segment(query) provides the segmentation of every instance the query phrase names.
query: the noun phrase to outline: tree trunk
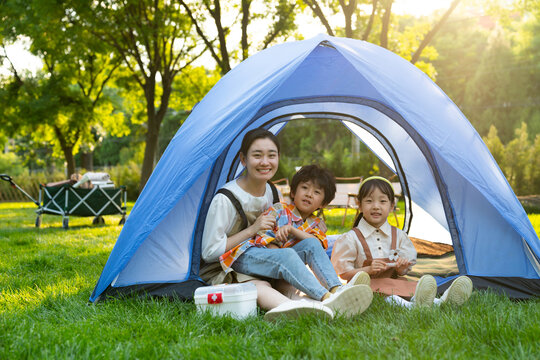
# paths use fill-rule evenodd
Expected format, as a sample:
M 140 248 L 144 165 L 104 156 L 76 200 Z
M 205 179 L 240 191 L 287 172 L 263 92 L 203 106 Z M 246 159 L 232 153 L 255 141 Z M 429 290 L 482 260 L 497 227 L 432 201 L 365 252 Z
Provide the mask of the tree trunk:
M 382 27 L 380 37 L 380 46 L 384 47 L 384 48 L 388 49 L 388 35 L 389 27 L 391 16 L 391 9 L 393 1 L 394 0 L 386 0 L 385 7 L 384 5 L 385 10 L 382 21 Z
M 68 147 L 62 148 L 66 160 L 67 166 L 67 173 L 68 177 L 69 177 L 76 172 L 75 159 L 74 161 L 73 151 L 73 147 L 69 146 Z
M 424 38 L 418 48 L 413 55 L 411 59 L 411 63 L 416 63 L 419 59 L 421 54 L 424 49 L 432 40 L 454 10 L 457 6 L 461 0 L 454 0 L 448 9 L 439 21 L 430 31 Z
M 242 60 L 248 59 L 249 54 L 249 50 L 248 52 L 249 47 L 247 30 L 250 19 L 250 10 L 251 0 L 242 0 L 242 10 L 241 33 L 241 38 L 242 56 Z
M 155 114 L 149 114 L 149 118 L 147 122 L 148 127 L 147 132 L 145 138 L 145 149 L 143 162 L 141 172 L 141 177 L 139 187 L 139 193 L 142 191 L 152 172 L 154 168 L 155 162 L 155 155 L 157 148 L 159 132 L 159 124 L 156 124 L 155 118 Z
M 147 84 L 145 91 L 147 106 L 147 114 L 148 118 L 147 123 L 147 131 L 145 139 L 145 150 L 139 187 L 139 192 L 141 192 L 153 171 L 157 158 L 157 149 L 159 137 L 160 126 L 168 108 L 168 104 L 170 97 L 174 75 L 170 74 L 166 76 L 162 74 L 162 85 L 163 89 L 160 106 L 157 112 L 155 110 L 155 80 Z
M 304 0 L 304 3 L 308 5 L 316 16 L 318 17 L 325 28 L 329 36 L 335 36 L 333 31 L 328 21 L 318 3 L 316 0 Z
M 228 53 L 226 39 L 226 29 L 223 28 L 221 20 L 221 9 L 219 0 L 214 0 L 214 9 L 212 10 L 209 9 L 212 16 L 213 16 L 217 31 L 218 31 L 219 46 L 219 50 L 221 55 L 221 74 L 224 75 L 231 70 L 229 54 Z
M 351 38 L 353 38 L 352 21 L 352 17 L 356 8 L 356 0 L 350 0 L 349 4 L 347 5 L 344 0 L 340 0 L 339 2 L 342 8 L 345 19 L 345 31 L 346 37 Z
M 67 177 L 69 177 L 76 172 L 75 161 L 73 154 L 73 150 L 74 144 L 68 144 L 61 130 L 56 126 L 54 126 L 54 130 L 61 147 L 62 151 L 63 151 L 67 166 L 66 168 L 67 172 Z M 75 138 L 78 138 L 78 133 L 77 131 Z
M 378 1 L 379 0 L 373 0 L 372 5 L 372 12 L 366 28 L 362 37 L 362 40 L 367 41 L 372 29 L 376 12 Z
M 81 167 L 88 171 L 93 171 L 93 151 L 88 151 L 90 152 L 81 152 Z

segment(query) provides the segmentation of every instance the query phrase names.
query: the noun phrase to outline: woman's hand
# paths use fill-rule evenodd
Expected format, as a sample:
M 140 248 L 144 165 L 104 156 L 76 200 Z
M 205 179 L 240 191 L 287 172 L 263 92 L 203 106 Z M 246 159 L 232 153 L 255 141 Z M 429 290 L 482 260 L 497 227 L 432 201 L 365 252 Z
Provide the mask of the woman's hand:
M 382 260 L 378 259 L 374 259 L 371 264 L 368 268 L 368 271 L 367 271 L 369 275 L 373 275 L 375 276 L 384 271 L 388 268 L 386 262 Z
M 253 234 L 251 235 L 254 235 L 260 231 L 263 230 L 270 230 L 274 228 L 276 222 L 274 216 L 269 214 L 265 215 L 261 214 L 255 221 L 251 226 Z
M 293 226 L 291 225 L 284 225 L 277 230 L 275 238 L 276 238 L 277 242 L 278 240 L 281 244 L 285 244 L 287 242 L 288 238 L 290 232 L 293 231 Z

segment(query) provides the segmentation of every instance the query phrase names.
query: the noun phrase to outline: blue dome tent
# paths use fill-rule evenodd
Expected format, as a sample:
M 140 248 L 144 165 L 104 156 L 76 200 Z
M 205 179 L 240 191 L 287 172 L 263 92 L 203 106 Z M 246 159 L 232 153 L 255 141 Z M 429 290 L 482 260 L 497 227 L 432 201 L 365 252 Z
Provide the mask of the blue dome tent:
M 90 298 L 93 303 L 102 296 L 141 291 L 156 295 L 190 297 L 194 289 L 202 284 L 198 274 L 200 262 L 200 243 L 208 206 L 216 190 L 242 172 L 237 154 L 244 134 L 253 128 L 264 127 L 277 134 L 290 120 L 323 118 L 340 121 L 398 175 L 406 203 L 405 230 L 412 236 L 453 245 L 460 274 L 470 275 L 476 287 L 496 289 L 515 297 L 536 296 L 540 290 L 540 242 L 523 208 L 479 135 L 453 102 L 424 74 L 409 62 L 378 46 L 357 40 L 319 35 L 311 39 L 274 46 L 247 59 L 224 76 L 195 108 L 170 143 L 133 208 Z

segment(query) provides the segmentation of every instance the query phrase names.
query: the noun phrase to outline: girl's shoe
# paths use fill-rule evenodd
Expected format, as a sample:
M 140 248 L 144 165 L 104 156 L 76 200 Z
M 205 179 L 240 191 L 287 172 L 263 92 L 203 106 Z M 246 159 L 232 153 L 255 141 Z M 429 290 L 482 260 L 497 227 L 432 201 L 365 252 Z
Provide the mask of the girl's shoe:
M 461 305 L 466 302 L 469 298 L 472 292 L 473 286 L 472 281 L 466 276 L 460 276 L 455 279 L 447 290 L 443 294 L 441 298 L 441 302 L 445 302 L 456 305 Z
M 321 318 L 327 320 L 333 319 L 334 315 L 332 310 L 321 303 L 321 302 L 302 300 L 296 301 L 288 301 L 268 311 L 264 316 L 264 320 L 270 322 L 275 321 L 280 318 L 293 319 L 306 315 L 313 315 Z
M 350 317 L 364 312 L 370 305 L 373 297 L 373 293 L 370 287 L 368 285 L 346 286 L 347 285 L 340 287 L 336 293 L 330 295 L 330 297 L 322 302 L 322 304 L 328 307 L 333 311 L 336 316 L 338 314 Z
M 345 286 L 365 285 L 370 285 L 370 275 L 363 271 L 359 271 L 361 272 L 356 273 L 351 279 Z
M 437 285 L 435 280 L 433 276 L 429 275 L 425 275 L 420 278 L 417 284 L 413 298 L 410 300 L 414 302 L 415 306 L 431 306 L 433 303 L 436 295 L 437 289 Z

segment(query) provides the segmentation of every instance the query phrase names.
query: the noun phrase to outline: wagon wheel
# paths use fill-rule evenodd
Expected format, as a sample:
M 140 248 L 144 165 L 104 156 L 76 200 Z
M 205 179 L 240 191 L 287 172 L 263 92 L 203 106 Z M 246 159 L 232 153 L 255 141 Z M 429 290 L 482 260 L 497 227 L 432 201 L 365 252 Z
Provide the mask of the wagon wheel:
M 92 222 L 93 225 L 105 224 L 105 222 L 102 216 L 95 216 Z
M 69 219 L 68 217 L 64 217 L 62 223 L 63 228 L 67 230 L 69 227 Z
M 40 228 L 42 221 L 41 215 L 38 215 L 36 218 L 35 222 L 35 226 L 36 228 Z

